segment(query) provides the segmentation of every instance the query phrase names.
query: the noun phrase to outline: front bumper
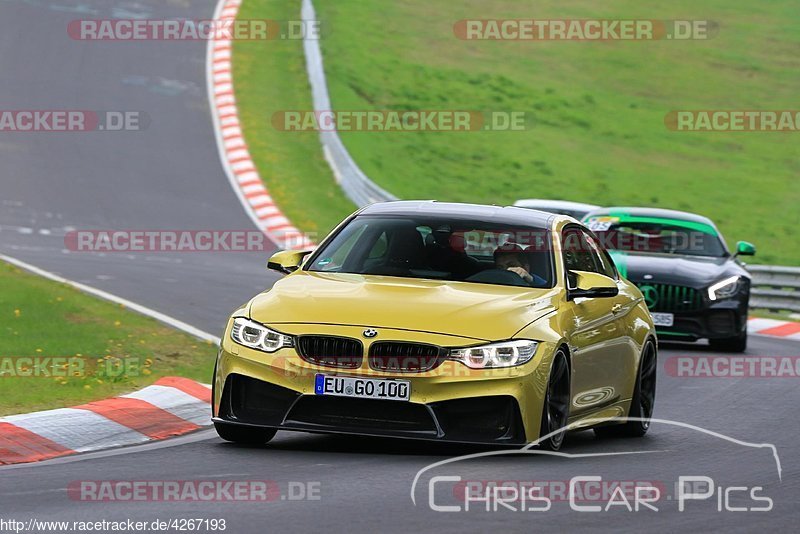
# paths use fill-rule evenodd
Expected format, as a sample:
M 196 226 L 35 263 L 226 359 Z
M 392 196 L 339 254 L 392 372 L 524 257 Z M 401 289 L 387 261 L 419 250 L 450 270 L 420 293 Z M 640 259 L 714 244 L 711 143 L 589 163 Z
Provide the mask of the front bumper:
M 521 444 L 538 439 L 547 380 L 554 347 L 548 343 L 540 343 L 533 360 L 519 367 L 491 370 L 472 370 L 458 362 L 448 361 L 429 371 L 417 373 L 401 373 L 383 372 L 368 368 L 346 370 L 316 365 L 300 358 L 293 348 L 282 349 L 271 355 L 237 345 L 226 337 L 219 352 L 214 381 L 213 417 L 215 423 L 323 433 L 340 433 L 470 443 Z M 398 401 L 315 395 L 314 378 L 318 374 L 409 380 L 411 387 L 410 401 Z
M 427 404 L 343 397 L 308 395 L 242 375 L 231 374 L 226 381 L 219 411 L 213 422 L 318 433 L 337 433 L 476 443 L 520 444 L 526 441 L 517 400 L 511 395 L 450 400 Z
M 695 341 L 702 338 L 713 339 L 723 339 L 736 337 L 747 329 L 747 301 L 731 300 L 716 302 L 705 308 L 690 312 L 674 312 L 674 323 L 672 327 L 656 327 L 657 334 L 662 341 L 678 340 Z

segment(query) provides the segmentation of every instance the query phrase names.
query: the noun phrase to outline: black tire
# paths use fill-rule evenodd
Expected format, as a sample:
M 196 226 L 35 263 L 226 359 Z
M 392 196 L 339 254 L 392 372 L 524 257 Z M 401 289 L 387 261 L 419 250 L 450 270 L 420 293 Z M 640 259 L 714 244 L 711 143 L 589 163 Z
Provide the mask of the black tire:
M 723 352 L 738 353 L 745 352 L 747 347 L 747 332 L 744 331 L 737 336 L 732 338 L 718 339 L 710 339 L 709 344 L 712 350 Z
M 217 434 L 224 440 L 231 442 L 250 445 L 263 445 L 270 441 L 276 434 L 278 430 L 253 427 L 249 427 L 215 422 L 214 424 Z
M 657 357 L 657 350 L 655 344 L 651 341 L 647 341 L 642 353 L 634 391 L 628 416 L 637 420 L 630 420 L 622 424 L 610 425 L 597 427 L 593 430 L 597 436 L 602 438 L 609 437 L 642 437 L 648 432 L 653 411 L 656 391 Z
M 557 430 L 566 428 L 569 415 L 570 397 L 570 381 L 568 360 L 563 350 L 559 349 L 554 356 L 545 397 L 540 432 L 540 437 L 548 435 Z M 545 439 L 538 444 L 544 450 L 556 451 L 561 448 L 566 434 L 566 429 Z

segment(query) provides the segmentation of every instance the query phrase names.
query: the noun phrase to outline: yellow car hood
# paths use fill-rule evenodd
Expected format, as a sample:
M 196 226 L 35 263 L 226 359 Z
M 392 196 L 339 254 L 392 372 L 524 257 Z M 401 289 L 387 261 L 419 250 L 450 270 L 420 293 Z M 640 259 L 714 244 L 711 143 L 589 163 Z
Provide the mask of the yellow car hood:
M 253 320 L 269 325 L 288 323 L 355 325 L 421 331 L 467 337 L 482 341 L 509 339 L 522 328 L 553 310 L 552 298 L 556 292 L 548 289 L 531 289 L 462 282 L 452 282 L 381 276 L 298 271 L 276 283 L 272 289 L 257 296 L 251 302 L 249 314 Z

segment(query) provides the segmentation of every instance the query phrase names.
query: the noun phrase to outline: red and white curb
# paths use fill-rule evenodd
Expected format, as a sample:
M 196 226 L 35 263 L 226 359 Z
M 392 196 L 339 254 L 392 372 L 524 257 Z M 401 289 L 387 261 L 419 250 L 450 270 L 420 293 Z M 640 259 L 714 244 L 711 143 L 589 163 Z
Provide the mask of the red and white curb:
M 762 335 L 777 337 L 785 339 L 800 340 L 800 323 L 796 322 L 757 318 L 751 318 L 748 322 L 748 333 Z
M 252 159 L 242 132 L 235 98 L 232 71 L 232 40 L 228 38 L 210 39 L 207 54 L 207 78 L 209 98 L 219 153 L 225 171 L 233 188 L 248 214 L 257 226 L 280 247 L 286 249 L 309 249 L 315 244 L 295 227 L 278 208 L 265 187 Z M 232 21 L 236 19 L 242 0 L 221 0 L 217 5 L 213 19 L 221 21 Z
M 79 453 L 137 444 L 182 435 L 211 425 L 210 414 L 211 390 L 209 386 L 185 378 L 165 376 L 154 384 L 133 393 L 73 407 L 9 416 L 0 418 L 0 465 L 33 462 Z

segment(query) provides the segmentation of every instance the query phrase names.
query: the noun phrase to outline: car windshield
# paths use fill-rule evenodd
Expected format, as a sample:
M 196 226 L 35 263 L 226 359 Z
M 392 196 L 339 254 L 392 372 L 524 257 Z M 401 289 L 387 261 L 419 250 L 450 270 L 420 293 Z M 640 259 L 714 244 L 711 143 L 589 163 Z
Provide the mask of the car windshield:
M 315 253 L 306 270 L 316 272 L 365 274 L 468 282 L 510 286 L 552 288 L 552 254 L 548 232 L 545 228 L 517 227 L 450 217 L 422 216 L 373 216 L 363 215 L 355 218 L 328 243 Z
M 595 233 L 603 246 L 608 249 L 635 252 L 700 256 L 722 257 L 727 254 L 725 247 L 713 227 L 703 224 L 695 224 L 690 221 L 668 221 L 654 220 L 637 222 L 633 221 L 618 221 L 601 218 L 592 218 L 587 224 Z

